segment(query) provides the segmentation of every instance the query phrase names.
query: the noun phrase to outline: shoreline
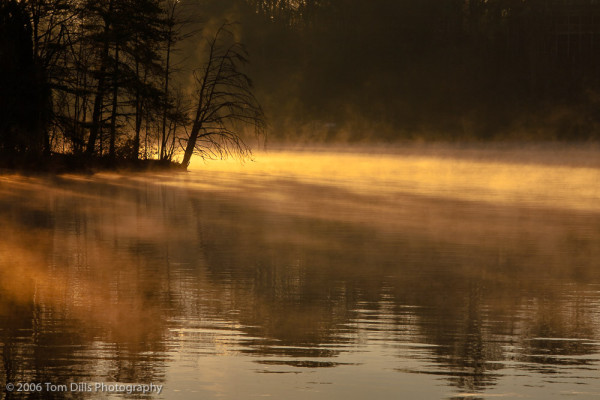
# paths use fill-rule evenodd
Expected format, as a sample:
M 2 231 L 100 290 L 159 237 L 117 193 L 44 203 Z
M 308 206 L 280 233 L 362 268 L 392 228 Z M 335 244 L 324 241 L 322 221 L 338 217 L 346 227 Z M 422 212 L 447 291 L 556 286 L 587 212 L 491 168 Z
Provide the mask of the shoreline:
M 0 174 L 6 173 L 37 174 L 61 174 L 65 173 L 84 174 L 92 174 L 100 172 L 133 172 L 156 171 L 187 171 L 187 168 L 176 162 L 164 160 L 146 159 L 114 159 L 107 157 L 93 157 L 58 154 L 51 154 L 53 155 L 40 157 L 26 156 L 20 157 L 12 155 L 6 156 L 0 154 Z

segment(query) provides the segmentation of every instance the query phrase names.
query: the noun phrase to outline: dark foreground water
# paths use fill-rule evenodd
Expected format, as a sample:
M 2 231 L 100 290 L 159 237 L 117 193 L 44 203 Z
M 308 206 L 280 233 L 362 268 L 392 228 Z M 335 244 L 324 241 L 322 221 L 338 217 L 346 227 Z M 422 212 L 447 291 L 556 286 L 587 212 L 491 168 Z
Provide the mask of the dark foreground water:
M 497 164 L 413 158 L 394 164 L 405 173 L 367 171 L 362 174 L 345 166 L 346 177 L 319 157 L 290 166 L 293 156 L 287 155 L 283 164 L 263 169 L 210 169 L 174 175 L 102 175 L 91 177 L 0 177 L 0 385 L 14 389 L 3 393 L 4 398 L 91 398 L 244 399 L 270 397 L 281 399 L 470 399 L 502 397 L 543 399 L 600 398 L 600 206 L 598 202 L 598 170 Z M 137 385 L 162 385 L 161 393 L 139 394 Z

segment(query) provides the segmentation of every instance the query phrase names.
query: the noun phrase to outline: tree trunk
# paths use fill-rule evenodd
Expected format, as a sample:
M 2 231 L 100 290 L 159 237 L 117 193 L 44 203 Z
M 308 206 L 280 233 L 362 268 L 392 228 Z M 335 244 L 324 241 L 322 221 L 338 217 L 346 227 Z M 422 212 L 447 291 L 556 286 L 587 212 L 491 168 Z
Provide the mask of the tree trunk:
M 165 101 L 163 109 L 162 124 L 162 135 L 161 140 L 160 153 L 159 158 L 162 160 L 166 158 L 166 147 L 167 143 L 166 130 L 166 124 L 168 107 L 168 103 L 170 66 L 170 57 L 172 41 L 172 27 L 170 26 L 168 31 L 167 42 L 166 66 L 165 71 L 165 83 L 164 87 Z M 173 13 L 174 15 L 175 6 L 173 6 Z
M 133 150 L 133 158 L 137 160 L 139 158 L 140 148 L 140 136 L 143 118 L 143 110 L 142 99 L 139 85 L 140 84 L 136 85 L 135 102 L 135 132 Z M 135 72 L 137 77 L 141 76 L 140 75 L 140 63 L 139 59 L 136 54 L 135 63 Z M 144 73 L 143 83 L 145 86 L 147 79 L 147 68 L 145 68 Z
M 133 149 L 133 158 L 137 160 L 139 158 L 140 142 L 140 134 L 142 122 L 142 114 L 141 97 L 139 87 L 136 89 L 135 108 L 135 133 Z M 139 76 L 139 63 L 136 59 L 136 75 Z
M 109 1 L 108 16 L 105 21 L 103 50 L 101 63 L 98 80 L 98 88 L 96 93 L 92 118 L 92 124 L 90 128 L 90 134 L 87 146 L 86 153 L 91 156 L 95 150 L 95 144 L 98 136 L 100 120 L 105 91 L 105 74 L 108 62 L 109 46 L 109 41 L 108 34 L 110 27 L 110 17 L 112 16 L 113 8 L 113 0 Z
M 175 123 L 173 125 L 173 133 L 171 139 L 171 144 L 167 157 L 169 161 L 171 161 L 173 157 L 175 149 L 176 135 L 178 125 Z
M 197 123 L 195 123 L 192 129 L 192 131 L 188 140 L 184 154 L 184 157 L 181 164 L 187 168 L 189 166 L 191 158 L 193 154 L 196 144 L 201 125 Z
M 115 47 L 115 63 L 113 75 L 113 99 L 111 121 L 110 135 L 109 152 L 109 158 L 115 158 L 115 152 L 116 130 L 116 122 L 118 102 L 118 72 L 119 52 L 119 48 L 118 43 Z

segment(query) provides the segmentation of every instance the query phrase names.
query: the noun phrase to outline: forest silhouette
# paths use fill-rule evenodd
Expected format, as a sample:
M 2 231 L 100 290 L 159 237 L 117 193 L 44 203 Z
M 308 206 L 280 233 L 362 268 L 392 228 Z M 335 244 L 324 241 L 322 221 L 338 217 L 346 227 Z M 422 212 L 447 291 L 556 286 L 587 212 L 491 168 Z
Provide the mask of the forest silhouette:
M 272 136 L 304 137 L 308 140 L 392 141 L 401 140 L 588 140 L 597 138 L 598 124 L 600 5 L 591 0 L 432 0 L 414 1 L 306 0 L 299 2 L 254 0 L 241 2 L 238 13 L 245 30 L 244 40 L 253 56 L 252 72 L 260 98 L 270 118 Z
M 7 0 L 0 3 L 1 43 L 1 91 L 0 150 L 5 166 L 47 166 L 70 167 L 142 166 L 141 160 L 158 160 L 159 164 L 173 167 L 177 153 L 183 153 L 182 167 L 187 167 L 193 153 L 209 158 L 248 154 L 249 149 L 240 134 L 242 128 L 254 127 L 259 134 L 264 126 L 264 113 L 252 91 L 252 82 L 243 70 L 249 59 L 245 48 L 234 36 L 233 25 L 223 21 L 220 27 L 197 38 L 210 44 L 206 56 L 191 71 L 195 80 L 184 93 L 170 83 L 176 68 L 171 59 L 179 41 L 195 37 L 193 28 L 188 32 L 183 26 L 199 24 L 181 13 L 179 0 L 110 0 L 105 2 L 68 0 L 30 1 Z
M 69 0 L 3 0 L 0 4 L 0 151 L 4 165 L 33 165 L 51 157 L 79 166 L 92 163 L 110 165 L 126 160 L 158 160 L 168 164 L 182 157 L 186 167 L 193 153 L 206 158 L 249 154 L 248 132 L 268 133 L 273 140 L 390 142 L 402 140 L 596 140 L 599 116 L 600 6 L 593 1 L 525 0 L 434 0 L 414 1 L 304 0 L 207 0 L 202 2 L 167 0 L 111 0 L 104 2 Z M 269 126 L 266 131 L 265 114 L 269 116 Z

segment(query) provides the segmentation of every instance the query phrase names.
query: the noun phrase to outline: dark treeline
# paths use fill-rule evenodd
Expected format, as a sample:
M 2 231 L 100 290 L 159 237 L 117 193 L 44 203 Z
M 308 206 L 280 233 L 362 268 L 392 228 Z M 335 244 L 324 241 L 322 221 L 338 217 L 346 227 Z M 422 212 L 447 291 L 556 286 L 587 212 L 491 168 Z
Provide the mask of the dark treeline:
M 70 154 L 81 160 L 103 158 L 107 160 L 142 159 L 176 160 L 188 164 L 193 153 L 207 157 L 248 153 L 244 138 L 245 127 L 264 128 L 263 115 L 258 98 L 269 116 L 271 139 L 382 141 L 405 139 L 519 139 L 584 140 L 597 138 L 600 119 L 600 6 L 591 0 L 202 0 L 0 0 L 0 151 L 3 160 L 29 155 Z M 256 80 L 254 88 L 246 72 Z
M 234 37 L 231 25 L 224 22 L 215 29 L 202 31 L 205 36 L 195 35 L 201 25 L 197 17 L 191 18 L 184 5 L 177 0 L 0 0 L 0 154 L 5 165 L 11 160 L 37 160 L 43 155 L 64 160 L 65 155 L 82 163 L 104 160 L 110 164 L 120 160 L 156 159 L 166 162 L 182 159 L 186 167 L 193 153 L 206 157 L 221 156 L 232 153 L 245 154 L 249 149 L 238 132 L 248 124 L 260 130 L 263 125 L 262 109 L 252 94 L 252 83 L 242 69 L 248 60 L 245 48 Z M 190 70 L 182 72 L 174 62 L 178 47 L 185 40 L 206 41 L 206 53 Z M 191 77 L 175 79 L 178 73 Z M 186 86 L 176 83 L 188 80 Z
M 470 139 L 510 138 L 583 140 L 597 137 L 599 123 L 600 5 L 593 0 L 292 0 L 230 0 L 217 2 L 224 12 L 234 13 L 242 22 L 243 37 L 253 56 L 252 74 L 270 119 L 272 138 L 302 136 L 308 138 L 395 140 L 399 138 Z

